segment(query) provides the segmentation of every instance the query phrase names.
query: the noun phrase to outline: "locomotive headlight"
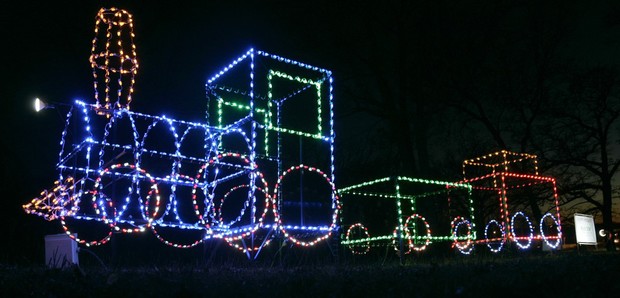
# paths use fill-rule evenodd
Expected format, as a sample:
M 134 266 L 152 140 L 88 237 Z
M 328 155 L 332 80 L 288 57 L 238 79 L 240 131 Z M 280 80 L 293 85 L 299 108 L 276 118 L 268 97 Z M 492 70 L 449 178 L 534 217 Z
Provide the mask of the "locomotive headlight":
M 38 112 L 44 109 L 48 108 L 47 102 L 46 104 L 43 100 L 42 100 L 38 98 L 35 98 L 34 103 L 34 107 L 36 112 Z

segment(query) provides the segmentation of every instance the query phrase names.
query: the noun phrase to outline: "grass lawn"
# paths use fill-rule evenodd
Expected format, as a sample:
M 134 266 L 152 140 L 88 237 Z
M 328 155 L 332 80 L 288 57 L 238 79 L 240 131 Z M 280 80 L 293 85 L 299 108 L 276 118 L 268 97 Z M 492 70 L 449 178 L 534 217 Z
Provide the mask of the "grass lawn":
M 278 266 L 252 263 L 231 265 L 221 264 L 208 266 L 188 265 L 149 266 L 107 269 L 99 267 L 71 268 L 62 270 L 33 266 L 0 265 L 0 291 L 2 297 L 22 297 L 26 296 L 45 297 L 89 296 L 102 297 L 214 297 L 218 296 L 241 297 L 425 297 L 462 297 L 499 296 L 560 297 L 601 297 L 620 296 L 620 253 L 596 252 L 577 253 L 572 252 L 549 255 L 478 256 L 410 260 L 404 265 L 399 265 L 395 262 L 379 263 L 342 261 L 338 264 L 328 264 L 297 266 Z

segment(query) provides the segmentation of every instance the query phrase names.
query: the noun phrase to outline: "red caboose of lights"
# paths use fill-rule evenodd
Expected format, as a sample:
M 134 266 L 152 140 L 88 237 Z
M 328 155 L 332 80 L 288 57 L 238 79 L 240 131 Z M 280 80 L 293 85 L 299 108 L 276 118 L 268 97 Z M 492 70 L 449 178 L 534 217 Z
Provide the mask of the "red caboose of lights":
M 476 242 L 485 244 L 493 252 L 500 252 L 506 243 L 514 244 L 519 249 L 527 249 L 539 244 L 546 249 L 560 249 L 562 234 L 559 204 L 555 178 L 539 175 L 537 157 L 531 154 L 502 151 L 466 160 L 463 163 L 463 182 L 471 184 L 473 188 L 479 222 L 479 226 L 484 226 L 484 237 Z

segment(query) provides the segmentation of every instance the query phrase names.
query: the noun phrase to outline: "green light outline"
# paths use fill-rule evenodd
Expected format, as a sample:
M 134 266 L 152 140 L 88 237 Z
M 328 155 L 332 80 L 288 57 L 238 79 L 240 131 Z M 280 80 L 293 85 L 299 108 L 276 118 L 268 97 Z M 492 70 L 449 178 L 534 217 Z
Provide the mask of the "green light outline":
M 341 245 L 351 245 L 396 239 L 417 241 L 430 239 L 430 243 L 444 241 L 469 240 L 477 240 L 477 233 L 475 223 L 475 210 L 472 195 L 473 186 L 467 183 L 457 182 L 452 182 L 424 179 L 402 176 L 394 177 L 385 177 L 357 184 L 342 188 L 338 191 L 342 195 L 351 195 L 371 198 L 390 199 L 395 199 L 398 219 L 397 235 L 392 234 L 352 240 L 341 239 Z M 460 236 L 454 237 L 451 226 L 451 234 L 447 236 L 435 236 L 427 237 L 426 235 L 420 236 L 417 235 L 409 236 L 401 231 L 404 230 L 401 200 L 412 200 L 412 214 L 415 214 L 415 199 L 428 197 L 444 193 L 449 195 L 451 188 L 467 189 L 468 208 L 472 233 L 468 236 Z M 402 195 L 400 192 L 400 182 L 418 183 L 445 186 L 447 189 L 412 195 Z M 354 191 L 362 188 L 387 182 L 394 181 L 394 194 Z

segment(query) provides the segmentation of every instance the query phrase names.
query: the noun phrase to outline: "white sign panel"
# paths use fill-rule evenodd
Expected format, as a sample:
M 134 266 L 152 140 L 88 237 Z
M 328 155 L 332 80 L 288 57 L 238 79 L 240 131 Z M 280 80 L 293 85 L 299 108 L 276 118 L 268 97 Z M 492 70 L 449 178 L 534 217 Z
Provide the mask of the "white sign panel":
M 577 244 L 583 244 L 596 245 L 597 242 L 596 237 L 596 233 L 595 228 L 594 219 L 592 215 L 581 214 L 575 213 L 574 217 L 576 236 L 576 240 Z

